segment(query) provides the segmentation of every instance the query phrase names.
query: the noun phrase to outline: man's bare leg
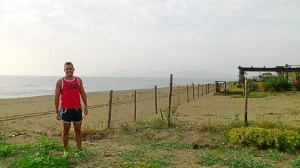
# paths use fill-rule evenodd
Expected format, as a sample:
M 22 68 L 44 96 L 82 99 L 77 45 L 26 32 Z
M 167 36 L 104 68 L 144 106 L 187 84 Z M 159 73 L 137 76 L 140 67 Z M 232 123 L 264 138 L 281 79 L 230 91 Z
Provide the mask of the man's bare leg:
M 67 123 L 63 122 L 63 128 L 61 138 L 62 143 L 65 151 L 68 151 L 69 135 L 69 131 L 71 126 L 71 123 Z
M 73 122 L 74 125 L 75 139 L 77 146 L 77 150 L 80 151 L 82 147 L 82 142 L 81 127 L 82 123 L 80 122 Z

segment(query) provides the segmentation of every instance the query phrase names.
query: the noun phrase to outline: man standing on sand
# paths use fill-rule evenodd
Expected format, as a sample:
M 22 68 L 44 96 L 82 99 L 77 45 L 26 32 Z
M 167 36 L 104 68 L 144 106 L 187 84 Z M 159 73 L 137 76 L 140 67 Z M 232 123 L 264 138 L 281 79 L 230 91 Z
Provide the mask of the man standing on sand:
M 82 126 L 82 109 L 80 96 L 84 104 L 84 114 L 86 115 L 88 114 L 87 103 L 87 97 L 83 85 L 82 81 L 79 77 L 73 76 L 74 70 L 73 64 L 70 62 L 66 62 L 64 66 L 64 71 L 66 76 L 58 80 L 56 84 L 54 105 L 55 103 L 56 119 L 58 120 L 62 119 L 63 123 L 61 139 L 64 148 L 64 152 L 63 157 L 68 157 L 69 153 L 68 149 L 69 135 L 69 131 L 71 126 L 71 122 L 73 122 L 74 129 L 75 135 L 75 139 L 77 146 L 77 150 L 75 156 L 79 157 L 82 153 L 81 149 L 82 147 L 81 124 Z M 61 99 L 60 110 L 59 107 L 59 99 Z

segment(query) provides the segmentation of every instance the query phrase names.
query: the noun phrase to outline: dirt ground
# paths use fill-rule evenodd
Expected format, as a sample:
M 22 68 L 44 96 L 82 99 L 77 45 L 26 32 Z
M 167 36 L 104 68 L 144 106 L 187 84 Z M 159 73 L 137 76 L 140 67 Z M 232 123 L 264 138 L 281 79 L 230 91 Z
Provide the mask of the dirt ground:
M 156 114 L 154 95 L 153 90 L 137 90 L 137 101 L 134 105 L 134 91 L 125 91 L 115 92 L 113 97 L 112 120 L 111 126 L 114 130 L 107 135 L 94 138 L 85 138 L 83 144 L 87 148 L 95 152 L 97 156 L 93 161 L 78 166 L 81 167 L 118 167 L 120 163 L 119 153 L 136 147 L 131 143 L 139 139 L 142 135 L 130 136 L 120 133 L 117 129 L 120 123 L 131 123 L 134 119 L 134 107 L 136 107 L 136 120 L 146 120 L 151 118 L 160 117 L 160 111 L 164 111 L 168 106 L 168 88 L 158 90 L 158 114 Z M 12 99 L 4 99 L 0 100 L 0 137 L 8 142 L 17 143 L 34 143 L 36 138 L 42 135 L 60 140 L 61 122 L 55 119 L 54 104 L 54 96 L 42 96 L 37 97 Z M 230 122 L 234 120 L 243 120 L 245 109 L 245 99 L 241 98 L 232 98 L 229 96 L 216 96 L 210 94 L 189 99 L 187 103 L 187 97 L 182 96 L 180 97 L 174 94 L 172 102 L 179 105 L 177 111 L 179 115 L 178 119 L 187 121 L 191 121 L 198 124 L 204 124 L 210 122 Z M 297 124 L 300 120 L 300 93 L 291 94 L 269 95 L 264 98 L 248 99 L 248 119 L 258 121 L 278 121 L 291 124 Z M 100 93 L 88 93 L 89 114 L 84 117 L 83 126 L 83 131 L 88 132 L 92 130 L 103 130 L 107 129 L 109 92 L 102 92 Z M 153 137 L 157 136 L 157 140 L 170 141 L 175 141 L 179 138 L 187 143 L 194 143 L 198 141 L 204 140 L 211 135 L 200 134 L 196 129 L 192 130 L 188 128 L 179 134 L 176 130 L 158 133 L 150 133 Z M 200 167 L 195 162 L 195 151 L 185 150 L 173 154 L 169 161 L 176 167 Z M 72 139 L 69 143 L 74 143 Z

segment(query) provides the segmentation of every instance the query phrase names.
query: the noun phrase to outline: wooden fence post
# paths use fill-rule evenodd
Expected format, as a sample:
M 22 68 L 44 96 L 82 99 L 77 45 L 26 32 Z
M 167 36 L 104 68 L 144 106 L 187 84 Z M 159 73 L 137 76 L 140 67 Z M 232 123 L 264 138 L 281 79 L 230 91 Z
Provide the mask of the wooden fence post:
M 208 85 L 207 90 L 208 88 L 208 95 L 210 92 L 210 84 L 206 84 Z
M 177 87 L 178 100 L 178 104 L 180 105 L 180 86 Z
M 194 83 L 192 83 L 193 95 L 193 99 L 195 99 L 194 88 Z
M 204 85 L 202 84 L 201 88 L 202 92 L 202 97 L 204 93 Z
M 108 121 L 108 123 L 107 128 L 110 129 L 111 127 L 111 120 L 112 106 L 113 91 L 114 90 L 110 90 L 110 93 L 109 106 Z
M 197 93 L 199 99 L 200 95 L 200 84 L 197 85 L 197 89 L 198 93 L 197 91 L 198 95 Z
M 137 102 L 136 95 L 137 91 L 135 91 L 134 94 L 134 123 L 136 120 L 136 112 Z
M 245 89 L 244 87 L 245 93 L 245 106 L 244 121 L 244 127 L 247 127 L 248 125 L 248 119 L 247 115 L 248 111 L 248 82 L 246 78 L 245 80 L 245 86 L 244 84 Z
M 157 86 L 155 86 L 155 108 L 156 114 L 158 114 L 158 110 L 157 101 Z
M 187 102 L 189 102 L 189 86 L 187 84 Z
M 169 104 L 168 119 L 168 125 L 169 129 L 171 125 L 171 117 L 172 103 L 171 105 L 172 101 L 172 90 L 173 78 L 173 74 L 171 74 L 170 77 L 170 87 L 169 100 Z

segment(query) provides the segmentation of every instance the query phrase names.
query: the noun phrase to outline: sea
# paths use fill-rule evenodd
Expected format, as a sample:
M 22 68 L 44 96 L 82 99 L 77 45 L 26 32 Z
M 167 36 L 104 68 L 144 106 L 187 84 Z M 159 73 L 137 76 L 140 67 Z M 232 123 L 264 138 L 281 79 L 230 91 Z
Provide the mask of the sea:
M 49 95 L 54 95 L 55 85 L 58 79 L 62 77 L 50 76 L 0 76 L 0 99 L 4 99 L 19 98 L 40 96 Z M 87 93 L 92 92 L 98 92 L 114 90 L 115 91 L 125 90 L 142 89 L 154 88 L 156 86 L 159 88 L 166 87 L 170 87 L 170 78 L 140 78 L 118 77 L 86 77 L 82 76 L 84 77 L 80 77 L 83 81 L 84 88 Z M 173 86 L 182 86 L 191 85 L 192 83 L 197 84 L 213 83 L 217 79 L 209 78 L 173 78 Z

